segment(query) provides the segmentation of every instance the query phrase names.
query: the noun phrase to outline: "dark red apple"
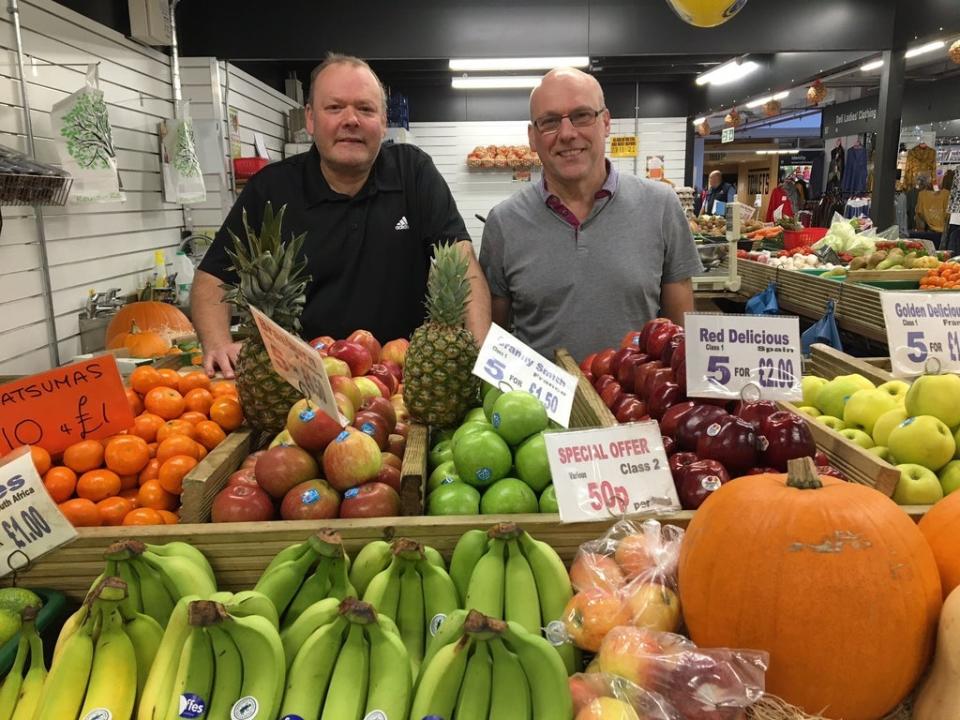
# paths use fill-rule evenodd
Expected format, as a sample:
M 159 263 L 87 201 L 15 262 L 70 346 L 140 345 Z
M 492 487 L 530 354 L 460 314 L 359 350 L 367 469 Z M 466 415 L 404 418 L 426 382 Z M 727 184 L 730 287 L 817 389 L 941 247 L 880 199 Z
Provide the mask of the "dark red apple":
M 393 433 L 400 435 L 407 439 L 409 430 L 409 424 L 405 422 L 398 421 L 394 428 Z
M 228 522 L 255 522 L 272 520 L 274 516 L 274 505 L 269 495 L 260 488 L 246 484 L 229 484 L 216 495 L 211 506 L 211 519 L 213 523 Z
M 387 398 L 391 397 L 392 393 L 390 392 L 388 387 L 380 378 L 370 375 L 365 375 L 363 378 L 373 383 L 378 388 L 380 396 Z M 361 386 L 361 394 L 364 395 L 363 390 Z M 372 396 L 370 395 L 365 395 L 365 398 Z
M 667 382 L 675 382 L 672 370 L 668 367 L 661 367 L 647 374 L 643 390 L 643 392 L 638 395 L 648 398 L 652 396 L 658 387 Z
M 662 439 L 665 454 L 670 455 L 674 454 L 675 450 L 675 440 L 671 437 L 663 434 Z
M 368 349 L 358 343 L 347 341 L 337 341 L 330 346 L 328 354 L 333 357 L 341 360 L 349 366 L 352 375 L 355 377 L 366 375 L 373 363 L 371 355 Z
M 403 382 L 403 367 L 398 363 L 391 360 L 382 359 L 381 364 L 389 370 L 399 384 Z
M 623 387 L 632 389 L 634 385 L 633 379 L 637 368 L 650 360 L 646 353 L 632 352 L 630 355 L 622 360 L 618 369 L 617 375 L 617 379 Z
M 590 353 L 584 360 L 580 362 L 579 367 L 581 372 L 585 373 L 592 372 L 592 364 L 598 353 Z
M 588 371 L 589 372 L 583 372 L 582 374 L 585 379 L 589 382 L 591 386 L 594 384 L 595 380 L 593 373 Z
M 254 466 L 242 467 L 230 475 L 227 480 L 225 487 L 238 484 L 249 485 L 259 488 L 255 475 Z
M 675 483 L 682 507 L 687 510 L 694 510 L 700 507 L 710 494 L 718 489 L 723 484 L 730 480 L 729 474 L 722 464 L 714 460 L 701 460 L 682 467 L 675 479 Z
M 282 499 L 292 487 L 302 482 L 320 477 L 320 469 L 317 462 L 312 455 L 300 447 L 280 445 L 269 449 L 258 458 L 255 468 L 255 473 L 258 484 L 274 499 Z
M 652 360 L 636 368 L 634 376 L 634 380 L 633 391 L 642 399 L 646 399 L 645 395 L 643 394 L 647 377 L 651 373 L 656 370 L 664 368 L 663 363 L 658 360 Z
M 248 467 L 254 467 L 258 459 L 266 450 L 259 450 L 247 456 L 241 465 L 240 469 Z
M 758 463 L 757 437 L 755 428 L 752 424 L 736 416 L 728 415 L 706 427 L 698 439 L 696 452 L 703 459 L 717 460 L 734 476 L 738 476 Z
M 354 426 L 374 439 L 377 443 L 378 448 L 382 451 L 388 449 L 388 443 L 389 433 L 386 419 L 377 413 L 369 411 L 362 411 L 357 414 L 353 424 Z
M 649 417 L 646 404 L 636 398 L 632 398 L 620 405 L 618 410 L 614 414 L 618 422 L 623 423 L 636 422 L 650 418 Z
M 683 340 L 678 348 L 676 348 L 670 358 L 670 367 L 676 372 L 681 365 L 681 364 L 685 363 L 686 356 L 685 349 L 685 335 L 683 335 Z
M 281 518 L 285 520 L 313 520 L 328 519 L 337 517 L 340 504 L 340 496 L 325 481 L 316 479 L 307 481 L 299 484 L 290 489 L 283 499 L 280 510 Z
M 637 343 L 638 349 L 642 352 L 646 352 L 652 356 L 659 355 L 650 351 L 648 344 L 649 338 L 652 332 L 661 325 L 668 324 L 673 325 L 672 321 L 666 318 L 656 318 L 647 322 L 641 330 Z
M 686 400 L 686 396 L 678 383 L 669 381 L 658 386 L 647 400 L 647 408 L 650 416 L 659 421 L 670 407 Z
M 610 368 L 616 350 L 609 348 L 597 353 L 589 370 L 597 377 L 604 375 L 612 375 Z
M 608 384 L 616 382 L 615 378 L 610 374 L 600 376 L 595 380 L 594 384 L 594 388 L 598 394 L 601 394 L 603 390 Z
M 763 453 L 763 463 L 776 468 L 781 472 L 785 472 L 787 468 L 787 461 L 794 458 L 813 457 L 817 450 L 812 434 L 805 420 L 798 415 L 788 411 L 779 411 L 768 416 L 761 425 L 760 434 L 767 440 L 767 446 Z
M 675 478 L 680 470 L 684 467 L 700 460 L 700 459 L 695 453 L 685 452 L 668 454 L 668 464 L 672 474 Z
M 352 488 L 345 492 L 340 507 L 340 518 L 361 518 L 398 516 L 400 512 L 400 498 L 398 492 L 387 484 L 380 482 L 370 482 L 358 487 Z
M 381 415 L 387 423 L 388 432 L 394 432 L 397 420 L 395 409 L 391 401 L 383 397 L 375 397 L 366 399 L 360 409 L 363 411 L 369 411 Z
M 610 409 L 623 392 L 619 383 L 614 380 L 607 384 L 600 393 L 601 398 L 606 406 Z
M 626 392 L 622 392 L 616 401 L 609 409 L 615 414 L 626 401 L 631 399 L 638 400 L 637 396 L 632 393 Z
M 817 474 L 831 476 L 841 480 L 847 481 L 847 477 L 843 472 L 831 465 L 827 464 L 828 465 L 817 465 Z
M 658 325 L 652 329 L 648 337 L 645 351 L 652 357 L 656 358 L 660 358 L 667 344 L 673 336 L 682 331 L 681 327 L 671 322 Z
M 393 433 L 388 436 L 387 451 L 399 457 L 403 457 L 406 447 L 406 439 L 404 436 Z
M 688 400 L 672 406 L 664 412 L 659 422 L 661 433 L 674 439 L 675 439 L 677 428 L 680 421 L 684 415 L 698 405 L 698 402 Z
M 295 403 L 288 413 L 286 427 L 296 445 L 311 453 L 321 452 L 339 433 L 342 429 L 338 421 L 330 416 L 307 400 L 303 399 Z
M 615 352 L 611 362 L 610 368 L 611 374 L 617 377 L 621 363 L 626 358 L 638 352 L 635 348 L 621 348 Z
M 830 460 L 826 453 L 821 450 L 817 450 L 814 456 L 814 461 L 817 466 L 827 466 L 831 464 Z
M 620 347 L 623 348 L 632 348 L 640 350 L 640 339 L 642 332 L 634 330 L 635 331 L 628 331 L 621 340 Z
M 680 451 L 695 452 L 700 435 L 705 431 L 707 427 L 728 414 L 724 409 L 713 405 L 699 405 L 685 414 L 679 422 L 675 438 Z
M 682 328 L 676 333 L 670 337 L 659 358 L 663 362 L 668 366 L 671 364 L 673 355 L 678 351 L 685 352 L 685 335 Z
M 739 417 L 754 425 L 759 430 L 764 420 L 772 414 L 781 411 L 777 403 L 770 401 L 757 401 L 755 402 L 738 402 L 734 412 Z
M 685 395 L 687 390 L 687 381 L 686 362 L 685 358 L 681 358 L 678 362 L 674 363 L 678 355 L 675 353 L 671 361 L 671 369 L 673 369 L 676 380 L 677 381 Z
M 383 465 L 380 471 L 374 481 L 367 484 L 373 484 L 380 483 L 385 484 L 392 488 L 398 493 L 400 492 L 402 475 L 400 470 L 391 465 Z M 365 487 L 365 485 L 359 487 Z
M 387 389 L 388 392 L 384 395 L 385 399 L 395 394 L 400 383 L 388 367 L 382 364 L 373 364 L 366 376 L 375 378 L 381 381 Z
M 776 474 L 781 472 L 775 468 L 769 467 L 754 467 L 747 470 L 743 475 L 744 476 L 756 475 L 761 474 Z
M 380 361 L 382 346 L 370 331 L 360 329 L 354 331 L 346 340 L 360 345 L 367 349 L 371 357 L 373 363 L 377 363 Z
M 327 355 L 330 347 L 335 343 L 334 339 L 329 336 L 319 336 L 310 341 L 309 344 L 323 356 Z
M 393 466 L 398 470 L 402 470 L 402 461 L 401 457 L 389 451 L 384 451 L 381 453 L 382 463 Z

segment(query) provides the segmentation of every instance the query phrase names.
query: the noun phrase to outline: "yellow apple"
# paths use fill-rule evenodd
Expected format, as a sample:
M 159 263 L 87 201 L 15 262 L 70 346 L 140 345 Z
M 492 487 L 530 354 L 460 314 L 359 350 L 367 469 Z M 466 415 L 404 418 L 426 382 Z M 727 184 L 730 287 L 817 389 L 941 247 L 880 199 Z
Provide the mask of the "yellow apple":
M 925 375 L 916 379 L 906 395 L 905 406 L 909 416 L 925 415 L 933 416 L 949 427 L 954 428 L 960 425 L 960 376 L 950 373 L 935 375 Z
M 897 426 L 908 418 L 907 411 L 900 406 L 886 412 L 877 419 L 873 427 L 872 436 L 875 443 L 880 446 L 888 446 L 890 432 Z

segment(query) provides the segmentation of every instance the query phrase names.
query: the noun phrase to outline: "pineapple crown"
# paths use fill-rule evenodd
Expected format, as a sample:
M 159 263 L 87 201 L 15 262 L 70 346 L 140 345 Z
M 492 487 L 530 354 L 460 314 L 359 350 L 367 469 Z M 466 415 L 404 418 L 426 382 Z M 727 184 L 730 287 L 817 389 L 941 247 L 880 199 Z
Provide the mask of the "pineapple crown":
M 428 277 L 426 305 L 428 321 L 447 326 L 463 326 L 467 303 L 470 297 L 470 286 L 466 276 L 469 265 L 467 259 L 454 243 L 436 244 Z
M 234 303 L 241 316 L 241 334 L 248 337 L 259 334 L 249 308 L 254 306 L 286 330 L 295 334 L 301 329 L 300 317 L 306 301 L 305 290 L 311 278 L 306 273 L 306 258 L 298 259 L 307 233 L 293 236 L 284 244 L 281 238 L 281 228 L 286 204 L 275 214 L 269 200 L 265 206 L 259 234 L 249 225 L 247 211 L 243 209 L 242 220 L 245 232 L 245 240 L 228 230 L 233 240 L 233 249 L 226 251 L 233 263 L 230 269 L 235 270 L 240 280 L 236 285 L 225 283 L 220 286 L 225 290 L 224 301 Z

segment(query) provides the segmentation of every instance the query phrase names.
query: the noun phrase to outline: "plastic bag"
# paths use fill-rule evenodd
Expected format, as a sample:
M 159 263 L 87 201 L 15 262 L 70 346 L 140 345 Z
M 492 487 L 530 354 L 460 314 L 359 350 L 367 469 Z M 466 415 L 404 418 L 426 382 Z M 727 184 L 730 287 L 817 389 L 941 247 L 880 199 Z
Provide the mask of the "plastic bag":
M 644 720 L 683 720 L 664 698 L 655 693 L 651 693 L 622 677 L 607 673 L 577 673 L 567 680 L 573 700 L 574 716 L 576 720 L 602 720 L 608 718 L 623 720 L 638 717 Z
M 776 295 L 776 282 L 770 282 L 766 289 L 755 295 L 748 300 L 745 307 L 746 313 L 756 315 L 776 315 L 780 313 L 779 304 Z
M 571 583 L 577 592 L 564 610 L 563 623 L 567 639 L 582 649 L 596 652 L 607 632 L 620 625 L 651 628 L 663 631 L 675 631 L 679 629 L 681 618 L 677 588 L 677 567 L 683 529 L 670 525 L 663 526 L 656 520 L 637 521 L 623 520 L 613 525 L 604 537 L 582 544 L 570 570 Z
M 826 303 L 826 312 L 824 316 L 801 334 L 802 355 L 808 356 L 811 352 L 811 346 L 816 343 L 824 343 L 837 350 L 844 351 L 835 318 L 835 303 L 832 299 Z
M 702 649 L 686 638 L 672 633 L 663 633 L 635 627 L 618 627 L 611 631 L 603 641 L 595 666 L 600 673 L 619 675 L 644 690 L 650 696 L 663 699 L 659 706 L 676 714 L 666 716 L 692 720 L 733 720 L 742 717 L 741 712 L 761 699 L 765 688 L 765 673 L 769 665 L 769 654 L 764 651 L 732 649 Z
M 197 150 L 193 121 L 189 114 L 189 103 L 184 103 L 180 118 L 162 120 L 158 125 L 164 195 L 165 202 L 191 204 L 206 202 L 206 194 L 202 171 Z

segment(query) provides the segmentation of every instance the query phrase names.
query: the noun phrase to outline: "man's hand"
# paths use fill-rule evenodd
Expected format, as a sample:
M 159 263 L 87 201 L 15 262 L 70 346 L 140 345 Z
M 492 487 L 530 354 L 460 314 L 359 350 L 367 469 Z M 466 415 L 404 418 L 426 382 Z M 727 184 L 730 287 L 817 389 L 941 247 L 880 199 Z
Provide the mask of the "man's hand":
M 203 361 L 203 366 L 208 376 L 212 378 L 216 374 L 218 367 L 224 378 L 232 380 L 235 376 L 234 369 L 242 344 L 239 342 L 233 342 L 221 347 L 207 349 L 204 354 Z

